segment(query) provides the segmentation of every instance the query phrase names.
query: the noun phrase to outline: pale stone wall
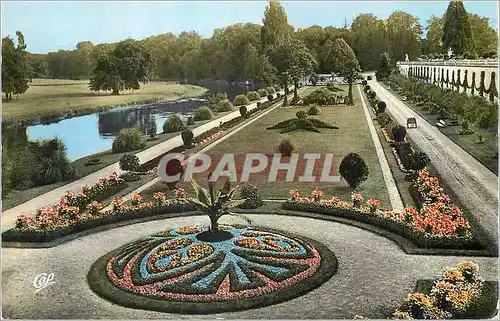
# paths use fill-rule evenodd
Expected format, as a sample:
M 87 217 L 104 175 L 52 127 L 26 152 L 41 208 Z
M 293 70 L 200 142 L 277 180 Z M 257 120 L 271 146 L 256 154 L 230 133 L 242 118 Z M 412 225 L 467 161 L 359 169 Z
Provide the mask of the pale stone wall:
M 476 90 L 474 90 L 474 94 L 478 96 L 478 92 L 477 88 L 480 86 L 481 74 L 484 70 L 485 76 L 485 88 L 488 89 L 492 80 L 492 76 L 495 77 L 497 92 L 499 91 L 498 61 L 442 61 L 438 62 L 434 61 L 424 61 L 420 62 L 398 62 L 397 65 L 400 73 L 408 77 L 410 73 L 414 75 L 419 74 L 428 74 L 431 83 L 434 79 L 434 74 L 436 74 L 436 80 L 439 81 L 443 72 L 446 81 L 446 73 L 448 73 L 448 78 L 451 83 L 453 74 L 456 82 L 458 73 L 460 72 L 460 82 L 463 83 L 466 75 L 469 87 L 472 84 L 473 74 L 475 74 L 475 80 Z M 445 84 L 443 88 L 451 88 L 450 84 Z M 472 89 L 467 89 L 466 93 L 471 94 Z M 460 87 L 460 92 L 463 92 L 463 87 Z

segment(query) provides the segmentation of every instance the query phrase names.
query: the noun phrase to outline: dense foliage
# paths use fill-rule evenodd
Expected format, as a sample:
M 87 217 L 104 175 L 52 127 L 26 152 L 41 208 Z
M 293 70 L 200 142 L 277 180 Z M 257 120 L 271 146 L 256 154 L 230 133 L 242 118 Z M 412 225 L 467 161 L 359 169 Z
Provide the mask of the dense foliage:
M 142 134 L 139 129 L 135 128 L 125 128 L 120 131 L 118 135 L 113 142 L 112 147 L 113 153 L 125 152 L 129 151 L 138 150 L 144 148 L 146 145 L 145 139 L 144 139 Z
M 341 175 L 347 182 L 352 189 L 356 189 L 361 183 L 367 179 L 369 174 L 369 170 L 366 164 L 362 158 L 356 153 L 350 153 L 344 157 L 339 167 L 339 172 Z
M 194 120 L 196 121 L 209 120 L 213 118 L 214 116 L 213 112 L 212 111 L 209 107 L 205 106 L 204 106 L 197 108 L 194 113 Z
M 180 117 L 181 116 L 175 115 L 171 115 L 165 121 L 163 127 L 163 132 L 168 133 L 177 132 L 182 131 L 186 129 L 186 126 Z
M 133 171 L 137 170 L 140 165 L 139 158 L 134 154 L 126 154 L 121 157 L 119 161 L 120 169 L 121 169 L 125 171 Z

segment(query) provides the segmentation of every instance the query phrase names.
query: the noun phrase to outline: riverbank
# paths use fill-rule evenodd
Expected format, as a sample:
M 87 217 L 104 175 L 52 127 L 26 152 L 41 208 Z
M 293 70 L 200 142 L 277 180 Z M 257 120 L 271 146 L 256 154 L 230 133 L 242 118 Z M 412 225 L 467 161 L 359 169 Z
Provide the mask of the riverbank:
M 26 93 L 8 102 L 2 101 L 2 107 L 3 121 L 21 120 L 29 125 L 39 123 L 45 123 L 61 118 L 69 118 L 89 114 L 114 108 L 118 106 L 145 104 L 154 102 L 200 96 L 207 92 L 207 88 L 191 85 L 184 85 L 168 82 L 150 82 L 145 85 L 141 84 L 141 90 L 121 91 L 120 95 L 114 96 L 109 92 L 91 92 L 88 88 L 88 80 L 78 80 L 34 79 Z

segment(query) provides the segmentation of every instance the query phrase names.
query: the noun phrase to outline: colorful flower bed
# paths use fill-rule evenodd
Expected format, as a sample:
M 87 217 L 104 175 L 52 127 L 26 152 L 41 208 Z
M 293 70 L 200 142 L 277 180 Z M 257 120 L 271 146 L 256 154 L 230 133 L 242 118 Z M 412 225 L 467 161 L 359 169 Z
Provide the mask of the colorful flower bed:
M 226 241 L 210 242 L 198 240 L 197 234 L 207 228 L 199 226 L 185 226 L 168 230 L 143 238 L 105 255 L 96 262 L 89 273 L 91 288 L 99 294 L 122 305 L 171 312 L 194 313 L 209 313 L 238 310 L 273 304 L 302 294 L 313 289 L 333 275 L 336 270 L 336 261 L 333 253 L 324 246 L 315 241 L 277 231 L 241 225 L 220 225 L 221 229 L 229 232 L 234 236 Z
M 291 198 L 282 205 L 284 209 L 319 213 L 343 217 L 365 222 L 386 228 L 408 238 L 413 242 L 421 247 L 452 248 L 461 248 L 476 249 L 480 247 L 473 237 L 472 231 L 466 218 L 462 216 L 462 211 L 449 202 L 449 197 L 443 194 L 436 195 L 434 185 L 427 182 L 421 191 L 426 191 L 431 187 L 432 197 L 429 201 L 440 200 L 432 203 L 426 203 L 419 212 L 413 208 L 407 208 L 401 211 L 396 210 L 390 211 L 380 209 L 380 201 L 375 199 L 368 199 L 363 205 L 363 196 L 359 193 L 352 193 L 351 202 L 346 202 L 335 196 L 328 198 L 317 197 L 320 193 L 316 190 L 309 196 L 301 196 L 297 190 L 290 191 Z M 427 177 L 424 170 L 419 177 Z M 436 178 L 431 182 L 436 183 Z
M 394 317 L 400 319 L 444 319 L 457 318 L 469 309 L 474 301 L 479 299 L 482 293 L 484 282 L 478 275 L 479 266 L 472 262 L 463 262 L 455 268 L 448 268 L 441 277 L 434 281 L 430 293 L 426 294 L 419 292 L 415 292 L 405 296 L 403 305 L 394 313 Z
M 134 195 L 131 201 L 127 203 L 116 197 L 112 202 L 112 210 L 100 211 L 102 206 L 99 202 L 94 201 L 84 207 L 79 203 L 80 207 L 69 204 L 74 204 L 72 193 L 67 193 L 61 200 L 61 205 L 43 207 L 39 210 L 34 218 L 23 215 L 19 216 L 16 223 L 16 228 L 3 233 L 2 238 L 3 242 L 31 242 L 35 243 L 48 242 L 67 235 L 104 225 L 143 217 L 176 212 L 194 211 L 195 207 L 186 202 L 187 194 L 183 189 L 177 189 L 175 199 L 167 199 L 165 195 L 160 192 L 155 194 L 154 200 L 148 201 L 144 201 L 141 195 Z M 79 195 L 76 199 L 82 199 Z

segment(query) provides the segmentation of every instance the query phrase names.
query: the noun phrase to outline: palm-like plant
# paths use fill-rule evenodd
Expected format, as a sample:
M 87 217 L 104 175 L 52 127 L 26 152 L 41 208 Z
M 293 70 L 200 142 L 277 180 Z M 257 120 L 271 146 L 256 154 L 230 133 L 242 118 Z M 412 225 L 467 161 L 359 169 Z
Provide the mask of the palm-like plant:
M 216 192 L 214 186 L 214 182 L 210 182 L 211 172 L 209 175 L 208 190 L 202 187 L 193 179 L 191 182 L 198 198 L 189 198 L 188 202 L 196 206 L 201 211 L 209 216 L 211 224 L 210 225 L 210 231 L 213 235 L 218 232 L 218 219 L 224 215 L 231 215 L 239 217 L 245 220 L 249 225 L 253 222 L 244 215 L 234 213 L 229 211 L 229 209 L 236 207 L 244 203 L 247 199 L 231 200 L 237 190 L 237 186 L 231 190 L 231 185 L 228 178 L 226 181 L 222 189 Z

